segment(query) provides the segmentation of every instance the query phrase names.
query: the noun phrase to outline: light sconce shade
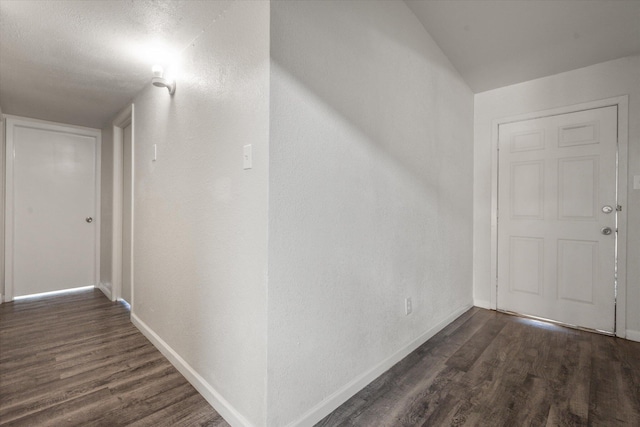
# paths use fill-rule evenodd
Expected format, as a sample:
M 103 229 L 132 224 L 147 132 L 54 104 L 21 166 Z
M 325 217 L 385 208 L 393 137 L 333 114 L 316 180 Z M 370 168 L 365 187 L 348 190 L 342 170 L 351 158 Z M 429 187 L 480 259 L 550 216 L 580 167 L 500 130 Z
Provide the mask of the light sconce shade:
M 152 70 L 154 76 L 151 81 L 154 86 L 163 88 L 167 88 L 171 96 L 175 93 L 176 85 L 175 80 L 163 77 L 164 71 L 161 65 L 153 65 Z

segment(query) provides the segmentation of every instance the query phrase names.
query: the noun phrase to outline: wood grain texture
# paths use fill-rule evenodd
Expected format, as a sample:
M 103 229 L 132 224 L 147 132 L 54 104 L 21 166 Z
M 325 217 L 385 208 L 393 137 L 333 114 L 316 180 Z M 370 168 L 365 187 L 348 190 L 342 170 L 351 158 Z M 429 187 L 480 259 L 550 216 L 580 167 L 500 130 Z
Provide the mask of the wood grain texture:
M 110 302 L 98 289 L 77 293 L 24 300 L 0 305 L 0 426 L 229 426 L 222 418 L 186 380 L 136 328 L 129 320 L 129 312 L 122 304 Z
M 565 328 L 475 308 L 465 313 L 319 423 L 317 427 L 354 426 L 640 426 L 640 343 Z M 99 290 L 68 295 L 0 304 L 0 426 L 229 426 L 180 374 L 130 322 L 128 309 L 108 301 Z
M 320 422 L 315 427 L 356 426 L 396 427 L 404 426 L 640 426 L 640 343 L 581 331 L 477 308 L 467 312 L 381 376 Z

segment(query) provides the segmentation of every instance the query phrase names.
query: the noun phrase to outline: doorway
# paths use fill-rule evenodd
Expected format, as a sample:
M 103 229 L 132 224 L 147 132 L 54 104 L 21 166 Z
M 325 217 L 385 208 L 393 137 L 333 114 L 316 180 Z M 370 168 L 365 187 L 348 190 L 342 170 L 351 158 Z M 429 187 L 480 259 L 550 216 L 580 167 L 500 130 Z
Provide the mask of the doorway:
M 85 286 L 94 286 L 98 283 L 100 222 L 98 214 L 100 199 L 100 130 L 84 128 L 9 116 L 6 121 L 7 151 L 6 166 L 5 281 L 7 301 L 11 301 L 14 297 L 61 290 Z
M 133 183 L 132 178 L 132 125 L 130 122 L 123 130 L 123 177 L 122 230 L 122 286 L 121 299 L 131 305 L 132 299 L 132 199 L 132 187 Z
M 625 251 L 617 251 L 626 236 L 626 218 L 622 213 L 626 189 L 617 184 L 626 174 L 626 165 L 618 159 L 626 159 L 626 144 L 619 144 L 620 108 L 626 109 L 623 100 L 617 103 L 602 102 L 571 110 L 554 111 L 527 118 L 507 120 L 497 124 L 497 193 L 494 198 L 497 223 L 495 248 L 496 264 L 496 308 L 613 334 L 622 313 L 616 313 L 616 301 L 624 300 L 624 271 L 619 268 L 624 262 Z
M 130 105 L 121 112 L 113 122 L 113 160 L 113 217 L 112 252 L 112 300 L 123 300 L 133 309 L 135 296 L 133 278 L 133 229 L 134 207 L 133 203 L 134 163 L 134 147 L 135 143 L 134 132 L 134 106 Z

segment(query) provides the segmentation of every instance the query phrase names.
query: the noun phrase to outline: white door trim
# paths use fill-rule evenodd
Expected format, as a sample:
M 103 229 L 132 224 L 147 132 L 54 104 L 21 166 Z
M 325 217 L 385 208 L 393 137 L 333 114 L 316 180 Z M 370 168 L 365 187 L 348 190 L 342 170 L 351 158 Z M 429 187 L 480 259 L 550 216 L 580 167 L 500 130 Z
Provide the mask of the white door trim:
M 122 222 L 123 210 L 123 184 L 124 180 L 123 159 L 123 155 L 124 135 L 123 130 L 126 126 L 131 125 L 132 134 L 131 138 L 132 152 L 132 167 L 133 169 L 134 156 L 133 152 L 134 142 L 134 103 L 122 110 L 113 121 L 113 203 L 112 218 L 113 222 L 112 239 L 112 264 L 111 268 L 112 282 L 112 292 L 111 297 L 114 302 L 122 297 L 122 279 L 123 253 L 122 249 L 123 239 L 123 226 Z M 131 276 L 131 284 L 132 288 L 130 305 L 133 312 L 134 297 L 133 286 L 133 278 Z M 133 217 L 133 188 L 131 192 L 132 196 L 131 204 Z M 131 259 L 131 271 L 133 276 L 133 259 Z M 133 177 L 134 171 L 132 169 L 132 187 L 134 181 Z M 131 234 L 133 237 L 133 220 Z M 131 252 L 133 258 L 133 249 Z
M 610 106 L 618 106 L 618 204 L 622 206 L 622 211 L 618 213 L 618 224 L 617 247 L 618 254 L 616 310 L 615 329 L 617 337 L 626 338 L 626 296 L 627 226 L 628 158 L 628 95 L 615 97 L 568 106 L 517 115 L 493 120 L 492 125 L 491 208 L 491 287 L 490 306 L 492 310 L 497 310 L 497 291 L 498 210 L 498 162 L 499 126 L 503 124 L 592 109 Z
M 5 115 L 6 143 L 5 168 L 5 288 L 5 302 L 13 301 L 14 295 L 13 272 L 14 226 L 14 182 L 13 178 L 14 168 L 14 127 L 23 126 L 51 131 L 68 133 L 96 138 L 95 176 L 95 193 L 96 197 L 95 206 L 95 257 L 94 286 L 98 286 L 100 278 L 100 231 L 101 217 L 100 213 L 101 187 L 101 130 L 40 120 L 17 116 Z

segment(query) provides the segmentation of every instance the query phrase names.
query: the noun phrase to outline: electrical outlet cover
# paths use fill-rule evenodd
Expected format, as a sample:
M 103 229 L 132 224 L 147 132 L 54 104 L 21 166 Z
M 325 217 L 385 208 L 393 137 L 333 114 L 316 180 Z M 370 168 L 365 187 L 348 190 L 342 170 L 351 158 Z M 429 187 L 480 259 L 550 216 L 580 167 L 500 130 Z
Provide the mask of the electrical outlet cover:
M 412 313 L 412 303 L 411 298 L 406 298 L 405 301 L 405 314 L 408 315 Z

